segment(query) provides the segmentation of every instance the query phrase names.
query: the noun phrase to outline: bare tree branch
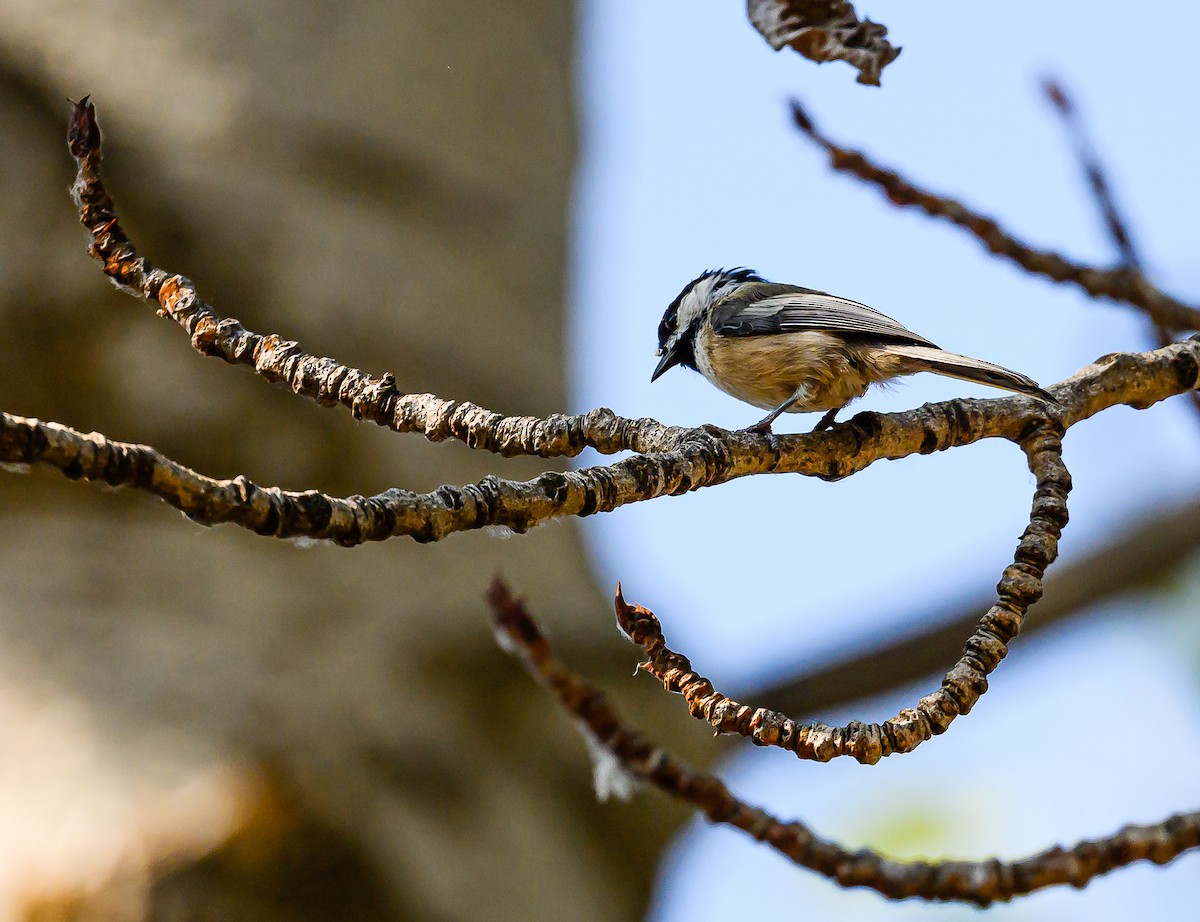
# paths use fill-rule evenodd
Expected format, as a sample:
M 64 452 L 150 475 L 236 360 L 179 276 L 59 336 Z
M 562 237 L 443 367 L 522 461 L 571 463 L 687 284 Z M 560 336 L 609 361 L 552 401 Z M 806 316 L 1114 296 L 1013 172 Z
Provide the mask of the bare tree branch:
M 777 437 L 716 429 L 667 429 L 650 420 L 651 425 L 675 440 L 670 451 L 634 455 L 609 465 L 564 472 L 548 471 L 529 481 L 511 481 L 492 476 L 467 486 L 443 486 L 428 494 L 397 490 L 387 492 L 392 533 L 435 542 L 454 532 L 501 525 L 520 533 L 556 517 L 589 515 L 665 495 L 677 495 L 747 476 L 769 473 L 800 473 L 832 481 L 849 476 L 877 461 L 930 453 L 992 437 L 1020 442 L 1047 422 L 1039 403 L 1020 396 L 993 400 L 960 399 L 893 414 L 862 413 L 826 432 Z M 1164 398 L 1195 388 L 1200 377 L 1200 335 L 1152 352 L 1108 356 L 1054 387 L 1066 427 L 1118 403 L 1144 408 Z M 116 442 L 5 414 L 1 459 L 9 463 L 44 462 L 84 477 L 154 491 L 136 464 L 118 459 L 131 452 L 144 459 L 153 449 Z M 233 506 L 245 501 L 225 483 L 187 471 L 196 481 L 190 491 L 169 492 L 178 502 L 191 495 L 187 515 L 206 524 L 257 520 L 258 513 L 235 512 Z M 353 543 L 364 539 L 346 519 L 347 531 L 335 537 L 320 528 L 309 535 Z M 97 438 L 114 447 L 95 454 Z M 186 469 L 160 457 L 164 469 Z M 322 494 L 304 494 L 307 503 Z M 334 498 L 322 497 L 321 502 L 336 505 Z
M 891 643 L 753 692 L 756 698 L 771 701 L 778 709 L 811 714 L 877 695 L 936 673 L 961 650 L 961 640 L 977 622 L 977 613 L 990 603 L 991 595 L 982 595 L 957 604 L 949 611 L 932 616 L 926 607 L 896 621 L 902 624 L 934 624 L 931 628 Z M 1180 505 L 1174 504 L 1124 528 L 1110 542 L 1072 563 L 1059 562 L 1046 577 L 1044 596 L 1038 603 L 1035 616 L 1022 625 L 1023 637 L 1085 612 L 1089 606 L 1140 585 L 1186 560 L 1200 545 L 1200 496 Z
M 445 485 L 427 494 L 395 489 L 370 497 L 337 498 L 314 491 L 290 492 L 273 487 L 260 487 L 244 477 L 221 481 L 198 473 L 166 457 L 149 446 L 113 441 L 98 433 L 84 434 L 60 425 L 2 413 L 0 417 L 0 462 L 11 464 L 41 463 L 57 468 L 68 477 L 130 487 L 152 493 L 204 526 L 231 523 L 272 537 L 328 539 L 345 546 L 407 535 L 421 542 L 437 541 L 455 532 L 502 525 L 520 534 L 555 517 L 591 514 L 668 493 L 679 493 L 730 478 L 727 464 L 710 470 L 710 459 L 720 455 L 719 441 L 698 429 L 698 443 L 685 440 L 678 451 L 669 455 L 637 455 L 611 465 L 566 472 L 546 472 L 531 481 L 517 482 L 490 476 L 475 484 L 460 486 Z
M 92 103 L 85 97 L 74 105 L 67 144 L 79 167 L 71 192 L 83 223 L 93 237 L 89 252 L 118 287 L 136 298 L 156 303 L 159 315 L 169 317 L 187 331 L 194 349 L 202 354 L 249 367 L 268 381 L 284 383 L 294 392 L 328 406 L 342 404 L 358 417 L 399 432 L 417 432 L 434 442 L 455 438 L 471 447 L 507 455 L 550 457 L 574 456 L 589 446 L 605 454 L 628 450 L 650 450 L 661 441 L 663 427 L 650 420 L 627 421 L 604 409 L 584 415 L 555 415 L 548 418 L 505 417 L 470 403 L 443 399 L 430 394 L 400 393 L 393 374 L 376 377 L 328 358 L 306 354 L 297 342 L 249 331 L 236 320 L 220 316 L 200 298 L 190 280 L 158 268 L 137 253 L 125 233 L 100 176 L 101 136 Z
M 1063 86 L 1057 80 L 1049 79 L 1043 83 L 1043 90 L 1063 121 L 1074 152 L 1087 181 L 1106 228 L 1125 266 L 1140 274 L 1144 274 L 1144 264 L 1126 220 L 1121 213 L 1097 151 L 1078 113 L 1077 108 Z
M 1055 80 L 1047 80 L 1043 85 L 1044 92 L 1062 119 L 1075 154 L 1107 231 L 1116 248 L 1125 267 L 1142 279 L 1146 279 L 1145 265 L 1129 224 L 1121 212 L 1097 150 L 1075 105 L 1063 86 Z M 1169 343 L 1179 331 L 1168 328 L 1152 319 L 1153 341 L 1159 346 Z M 1194 392 L 1190 396 L 1194 406 L 1200 411 L 1200 393 Z
M 859 70 L 857 82 L 876 86 L 880 85 L 880 72 L 898 56 L 902 49 L 892 46 L 886 39 L 887 27 L 864 18 L 860 21 L 852 4 L 843 0 L 747 0 L 747 14 L 752 24 L 776 51 L 788 46 L 818 64 L 841 59 Z
M 1042 596 L 1042 575 L 1057 556 L 1058 539 L 1067 520 L 1066 498 L 1072 484 L 1061 458 L 1061 442 L 1052 431 L 1036 431 L 1023 445 L 1037 483 L 1029 524 L 1017 545 L 1014 562 L 1005 570 L 998 585 L 999 599 L 991 604 L 966 643 L 958 661 L 945 676 L 940 688 L 881 724 L 854 721 L 843 727 L 800 723 L 776 711 L 743 705 L 718 692 L 709 680 L 695 673 L 686 657 L 667 648 L 657 616 L 643 607 L 627 605 L 618 588 L 616 603 L 618 626 L 633 642 L 643 647 L 649 657 L 640 667 L 658 678 L 667 690 L 682 694 L 692 716 L 706 720 L 720 732 L 739 734 L 760 745 L 770 745 L 794 752 L 799 758 L 824 762 L 840 756 L 851 756 L 861 763 L 874 764 L 890 754 L 910 752 L 934 735 L 945 732 L 957 715 L 969 713 L 988 688 L 987 677 L 1007 654 L 1009 644 L 1020 632 L 1028 607 Z
M 1069 848 L 1057 846 L 1012 863 L 995 858 L 971 861 L 896 861 L 868 849 L 851 851 L 818 836 L 800 821 L 785 822 L 736 798 L 718 777 L 691 769 L 624 724 L 603 693 L 556 661 L 535 620 L 498 577 L 488 593 L 496 635 L 503 649 L 517 657 L 534 678 L 554 693 L 565 710 L 578 721 L 585 734 L 596 741 L 636 778 L 692 806 L 713 822 L 728 824 L 771 846 L 785 857 L 843 887 L 869 888 L 891 899 L 923 898 L 927 900 L 965 902 L 982 906 L 1005 901 L 1049 887 L 1068 884 L 1079 889 L 1098 876 L 1141 860 L 1164 865 L 1185 852 L 1200 847 L 1200 812 L 1174 815 L 1155 825 L 1126 826 L 1107 838 L 1081 842 Z
M 1004 438 L 1019 442 L 1047 422 L 1035 402 L 1022 396 L 991 400 L 960 399 L 893 414 L 862 413 L 824 433 L 772 437 L 715 428 L 663 430 L 676 438 L 672 451 L 634 455 L 609 465 L 564 472 L 548 471 L 529 481 L 511 481 L 492 476 L 467 486 L 445 486 L 426 494 L 397 490 L 387 492 L 393 534 L 407 534 L 425 542 L 439 540 L 454 532 L 501 525 L 520 533 L 556 517 L 585 516 L 664 495 L 677 495 L 747 476 L 769 473 L 800 473 L 829 480 L 845 478 L 878 461 L 938 451 L 988 438 Z M 1152 352 L 1109 356 L 1054 387 L 1068 426 L 1119 403 L 1143 407 L 1197 386 L 1200 375 L 1200 335 Z M 4 415 L 2 459 L 9 463 L 44 462 L 84 477 L 153 491 L 134 463 L 111 459 L 107 452 L 146 454 L 154 449 L 117 443 L 50 424 Z M 239 520 L 231 506 L 243 501 L 222 483 L 188 472 L 198 479 L 188 516 L 208 525 Z M 96 454 L 96 439 L 118 446 Z M 354 542 L 355 532 L 350 528 L 334 540 Z M 59 448 L 49 452 L 51 434 Z M 319 530 L 312 537 L 334 537 Z M 166 468 L 175 463 L 159 458 Z M 171 493 L 179 501 L 186 493 Z
M 1183 303 L 1161 292 L 1139 273 L 1128 268 L 1099 269 L 1078 264 L 1055 252 L 1038 250 L 1022 242 L 992 219 L 974 212 L 956 200 L 921 189 L 893 171 L 877 166 L 862 153 L 839 146 L 820 132 L 798 102 L 792 101 L 794 120 L 799 130 L 828 152 L 832 169 L 848 173 L 879 188 L 893 205 L 918 208 L 930 216 L 947 220 L 974 235 L 992 253 L 1009 259 L 1028 272 L 1045 276 L 1055 281 L 1076 284 L 1092 297 L 1105 297 L 1125 302 L 1142 310 L 1159 325 L 1169 330 L 1188 331 L 1200 329 L 1200 308 Z
M 420 541 L 436 540 L 439 528 L 438 511 L 454 505 L 450 487 L 431 494 L 416 494 L 396 488 L 374 496 L 332 497 L 313 490 L 297 492 L 259 486 L 242 476 L 222 481 L 202 475 L 168 458 L 149 446 L 113 441 L 97 433 L 84 434 L 60 425 L 0 413 L 0 463 L 15 464 L 39 463 L 56 468 L 69 478 L 104 482 L 112 486 L 129 486 L 152 494 L 206 527 L 229 522 L 259 534 L 279 538 L 306 537 L 351 546 L 406 534 Z

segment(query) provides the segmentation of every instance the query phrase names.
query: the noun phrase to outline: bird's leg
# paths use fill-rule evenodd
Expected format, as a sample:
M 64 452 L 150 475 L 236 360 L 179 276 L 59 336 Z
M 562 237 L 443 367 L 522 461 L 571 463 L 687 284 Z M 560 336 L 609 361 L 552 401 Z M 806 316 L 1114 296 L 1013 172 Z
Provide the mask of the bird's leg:
M 761 420 L 742 431 L 763 434 L 770 434 L 772 430 L 772 424 L 779 416 L 800 401 L 807 397 L 807 389 L 802 385 L 790 397 Z
M 841 408 L 835 408 L 826 412 L 815 425 L 812 432 L 820 432 L 830 428 L 833 424 L 836 416 Z

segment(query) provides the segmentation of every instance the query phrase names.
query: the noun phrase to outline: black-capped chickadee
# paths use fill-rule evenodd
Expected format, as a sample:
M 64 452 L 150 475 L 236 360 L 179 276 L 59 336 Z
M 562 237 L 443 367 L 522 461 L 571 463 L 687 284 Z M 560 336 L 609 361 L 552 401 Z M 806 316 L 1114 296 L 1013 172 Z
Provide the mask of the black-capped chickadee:
M 1026 376 L 985 361 L 945 351 L 881 313 L 860 303 L 803 287 L 769 282 L 748 269 L 706 271 L 684 288 L 667 309 L 658 328 L 660 360 L 651 377 L 652 382 L 676 364 L 696 370 L 724 392 L 771 413 L 749 429 L 768 433 L 774 420 L 784 412 L 826 411 L 815 430 L 830 427 L 838 410 L 864 394 L 870 384 L 919 372 L 930 372 L 1027 394 L 1058 404 L 1054 397 Z

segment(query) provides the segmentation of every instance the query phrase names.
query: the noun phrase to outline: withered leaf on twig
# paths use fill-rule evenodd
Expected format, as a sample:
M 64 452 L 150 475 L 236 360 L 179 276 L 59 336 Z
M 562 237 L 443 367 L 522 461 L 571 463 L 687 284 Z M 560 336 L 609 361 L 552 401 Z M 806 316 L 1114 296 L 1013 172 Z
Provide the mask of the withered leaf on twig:
M 899 55 L 901 49 L 887 41 L 887 26 L 864 19 L 859 19 L 851 3 L 840 0 L 747 0 L 747 14 L 752 24 L 777 51 L 788 45 L 810 60 L 820 63 L 842 59 L 859 70 L 858 83 L 879 86 L 880 72 Z

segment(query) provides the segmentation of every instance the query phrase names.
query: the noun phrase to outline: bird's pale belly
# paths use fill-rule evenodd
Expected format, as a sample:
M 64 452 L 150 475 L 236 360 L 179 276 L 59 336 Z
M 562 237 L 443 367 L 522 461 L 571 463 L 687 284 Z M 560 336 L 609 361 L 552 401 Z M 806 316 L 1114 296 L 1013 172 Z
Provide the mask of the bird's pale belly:
M 788 412 L 824 411 L 839 408 L 862 395 L 871 381 L 866 363 L 860 362 L 841 338 L 817 331 L 738 337 L 717 336 L 705 327 L 697 338 L 696 365 L 708 380 L 731 396 L 763 409 L 778 407 L 802 389 L 803 396 Z

